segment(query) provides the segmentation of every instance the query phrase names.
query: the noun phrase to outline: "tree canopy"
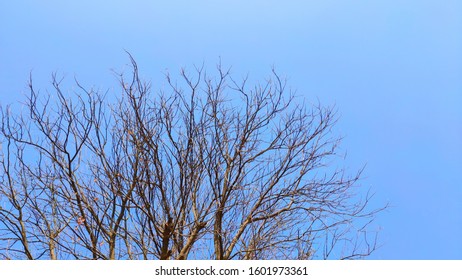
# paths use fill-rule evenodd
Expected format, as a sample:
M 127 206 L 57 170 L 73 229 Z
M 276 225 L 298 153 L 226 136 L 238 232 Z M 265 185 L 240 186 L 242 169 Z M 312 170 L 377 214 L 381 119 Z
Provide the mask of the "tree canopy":
M 24 111 L 16 112 L 7 106 L 1 108 L 0 201 L 0 257 L 12 259 L 301 259 L 360 258 L 368 255 L 377 248 L 376 233 L 367 227 L 381 209 L 369 209 L 369 194 L 358 190 L 361 171 L 350 175 L 332 163 L 342 159 L 336 152 L 340 139 L 330 131 L 336 122 L 335 108 L 309 104 L 286 88 L 286 82 L 274 71 L 265 83 L 249 85 L 248 80 L 234 80 L 229 70 L 219 65 L 211 76 L 202 68 L 196 68 L 191 75 L 182 69 L 177 80 L 166 74 L 167 89 L 153 90 L 151 83 L 140 78 L 137 64 L 131 56 L 131 72 L 118 74 L 121 92 L 116 101 L 108 98 L 106 93 L 84 87 L 77 81 L 78 91 L 71 93 L 64 92 L 59 79 L 54 74 L 52 82 L 53 92 L 45 94 L 36 91 L 31 78 Z

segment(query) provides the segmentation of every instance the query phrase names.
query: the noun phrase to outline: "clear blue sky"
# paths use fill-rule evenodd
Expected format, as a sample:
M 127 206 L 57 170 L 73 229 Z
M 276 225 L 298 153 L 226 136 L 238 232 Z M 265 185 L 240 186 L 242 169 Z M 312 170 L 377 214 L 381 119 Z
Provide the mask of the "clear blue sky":
M 326 105 L 336 104 L 340 118 L 336 132 L 345 136 L 342 148 L 348 152 L 346 163 L 352 171 L 367 163 L 363 185 L 377 193 L 374 202 L 378 205 L 388 202 L 393 206 L 377 218 L 377 225 L 382 228 L 381 236 L 382 248 L 370 257 L 374 259 L 462 259 L 462 2 L 458 0 L 434 1 L 418 0 L 400 1 L 396 0 L 352 1 L 341 0 L 305 1 L 240 0 L 226 1 L 150 1 L 146 0 L 116 1 L 53 1 L 49 0 L 29 1 L 2 1 L 0 7 L 0 102 L 4 104 L 21 100 L 31 69 L 38 87 L 45 88 L 52 72 L 57 71 L 72 80 L 75 75 L 84 85 L 111 88 L 118 85 L 110 69 L 122 70 L 129 61 L 123 49 L 130 51 L 139 62 L 143 76 L 156 80 L 165 69 L 175 72 L 179 67 L 205 63 L 212 66 L 220 58 L 225 65 L 232 65 L 234 74 L 243 75 L 248 74 L 258 79 L 265 77 L 273 64 L 280 74 L 288 76 L 290 85 L 309 100 L 319 100 Z

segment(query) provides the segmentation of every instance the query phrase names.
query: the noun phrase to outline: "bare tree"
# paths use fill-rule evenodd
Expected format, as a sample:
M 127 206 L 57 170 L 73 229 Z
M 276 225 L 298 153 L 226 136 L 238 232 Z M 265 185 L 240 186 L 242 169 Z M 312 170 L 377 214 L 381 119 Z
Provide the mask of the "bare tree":
M 247 80 L 237 81 L 219 64 L 215 76 L 208 76 L 203 68 L 196 68 L 192 75 L 182 69 L 179 81 L 166 74 L 167 90 L 152 93 L 151 84 L 140 79 L 136 63 L 130 55 L 132 70 L 130 75 L 118 74 L 122 95 L 114 102 L 98 91 L 86 89 L 77 82 L 78 92 L 71 94 L 62 93 L 60 80 L 53 76 L 54 94 L 43 95 L 35 90 L 31 79 L 29 85 L 30 93 L 25 103 L 27 110 L 14 115 L 10 107 L 2 107 L 1 115 L 0 200 L 0 254 L 3 258 L 18 259 L 297 259 L 362 258 L 376 249 L 376 234 L 367 227 L 381 209 L 369 209 L 369 194 L 362 199 L 356 189 L 361 171 L 351 177 L 333 165 L 334 159 L 340 159 L 336 150 L 341 138 L 333 136 L 331 130 L 336 121 L 334 109 L 317 104 L 308 106 L 287 89 L 285 81 L 273 71 L 271 78 L 261 84 L 249 86 Z

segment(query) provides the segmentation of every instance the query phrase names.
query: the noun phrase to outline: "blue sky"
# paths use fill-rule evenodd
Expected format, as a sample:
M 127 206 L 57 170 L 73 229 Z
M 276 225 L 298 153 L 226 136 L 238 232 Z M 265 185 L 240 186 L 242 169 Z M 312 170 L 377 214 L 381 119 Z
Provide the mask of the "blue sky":
M 85 85 L 104 89 L 117 87 L 117 83 L 110 69 L 123 70 L 128 61 L 124 50 L 130 51 L 138 61 L 143 76 L 156 82 L 166 70 L 174 72 L 181 67 L 204 63 L 212 67 L 221 57 L 223 64 L 232 66 L 234 74 L 262 79 L 268 75 L 273 65 L 279 73 L 288 77 L 290 86 L 309 101 L 318 99 L 325 105 L 337 104 L 340 119 L 335 132 L 345 137 L 341 148 L 348 153 L 345 164 L 353 171 L 367 164 L 361 185 L 376 192 L 374 203 L 380 205 L 389 202 L 392 206 L 377 218 L 376 226 L 382 228 L 381 237 L 382 248 L 369 258 L 376 259 L 462 259 L 462 80 L 462 1 L 394 1 L 328 1 L 239 1 L 149 1 L 145 0 L 117 1 L 28 1 L 3 1 L 0 6 L 0 104 L 21 101 L 31 70 L 38 88 L 47 88 L 51 73 L 56 71 L 72 81 L 74 75 Z

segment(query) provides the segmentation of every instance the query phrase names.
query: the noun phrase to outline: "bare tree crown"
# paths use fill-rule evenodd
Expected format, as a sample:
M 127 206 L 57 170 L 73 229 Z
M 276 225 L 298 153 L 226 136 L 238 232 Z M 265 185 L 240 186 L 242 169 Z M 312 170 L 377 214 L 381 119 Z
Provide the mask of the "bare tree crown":
M 380 209 L 368 210 L 369 198 L 361 199 L 354 190 L 361 172 L 349 177 L 332 165 L 340 139 L 332 135 L 331 130 L 336 121 L 333 108 L 316 105 L 308 106 L 287 89 L 285 81 L 273 71 L 271 78 L 262 84 L 250 86 L 246 80 L 236 81 L 220 64 L 214 76 L 207 75 L 204 69 L 196 68 L 192 76 L 182 70 L 178 81 L 167 75 L 168 90 L 153 93 L 150 83 L 140 79 L 136 62 L 130 55 L 132 70 L 130 75 L 120 74 L 121 98 L 112 103 L 100 92 L 85 88 L 77 82 L 79 92 L 71 97 L 62 92 L 60 81 L 53 75 L 53 95 L 43 96 L 29 83 L 30 93 L 26 102 L 27 111 L 15 114 L 7 107 L 1 108 L 0 201 L 0 257 L 15 259 L 288 259 L 357 258 L 369 255 L 376 247 L 375 235 L 366 228 Z

